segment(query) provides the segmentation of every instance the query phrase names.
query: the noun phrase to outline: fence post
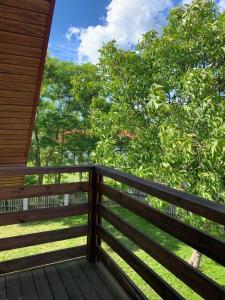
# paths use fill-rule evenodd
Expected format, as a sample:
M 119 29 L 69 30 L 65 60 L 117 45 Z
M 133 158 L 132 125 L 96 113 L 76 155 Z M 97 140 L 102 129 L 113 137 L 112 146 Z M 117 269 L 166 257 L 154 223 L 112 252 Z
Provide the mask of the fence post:
M 100 243 L 100 239 L 97 236 L 97 227 L 101 220 L 100 216 L 98 214 L 98 204 L 101 200 L 101 195 L 98 188 L 99 184 L 102 180 L 102 176 L 99 174 L 97 174 L 95 168 L 93 167 L 91 171 L 89 173 L 89 184 L 88 205 L 88 229 L 87 246 L 88 244 L 87 253 L 87 257 L 89 262 L 96 262 L 97 258 L 97 247 Z
M 23 211 L 27 211 L 28 209 L 28 198 L 23 198 Z
M 64 197 L 64 206 L 68 206 L 69 204 L 69 194 L 65 194 Z

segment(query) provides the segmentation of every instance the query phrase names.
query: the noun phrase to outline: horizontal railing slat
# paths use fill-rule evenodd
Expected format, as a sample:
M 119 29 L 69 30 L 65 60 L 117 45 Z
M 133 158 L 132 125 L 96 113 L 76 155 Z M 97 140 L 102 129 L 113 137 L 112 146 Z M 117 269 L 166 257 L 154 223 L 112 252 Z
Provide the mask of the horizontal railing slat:
M 178 257 L 168 250 L 163 247 L 158 243 L 150 238 L 139 230 L 136 229 L 132 226 L 103 205 L 100 203 L 99 208 L 100 215 L 107 221 L 111 224 L 147 253 L 150 255 L 165 267 L 189 286 L 201 296 L 204 298 L 213 298 L 220 299 L 225 298 L 225 289 L 224 289 L 200 272 Z
M 0 214 L 0 226 L 7 225 L 25 223 L 46 220 L 55 219 L 72 216 L 76 216 L 89 213 L 88 212 L 88 205 L 87 203 L 85 204 L 73 205 L 65 207 L 45 208 L 26 211 Z
M 100 184 L 100 190 L 102 194 L 114 201 L 153 224 L 164 231 L 185 243 L 221 264 L 225 266 L 225 243 L 217 238 L 214 238 L 203 232 L 198 230 L 193 227 L 175 219 L 163 213 L 136 199 L 135 199 L 124 193 L 116 190 L 104 184 Z
M 75 183 L 54 184 L 46 185 L 40 185 L 28 187 L 16 188 L 1 188 L 0 191 L 0 200 L 14 199 L 32 197 L 47 196 L 65 194 L 73 193 L 78 192 L 88 192 L 89 187 L 89 183 L 87 182 L 77 182 Z
M 185 299 L 178 293 L 168 284 L 160 277 L 149 267 L 139 258 L 135 255 L 126 247 L 122 244 L 111 234 L 100 225 L 98 228 L 98 235 L 122 258 L 141 276 L 143 280 L 144 280 L 164 299 Z
M 168 187 L 164 185 L 153 182 L 140 178 L 136 176 L 125 173 L 103 166 L 96 165 L 95 167 L 98 173 L 125 184 L 151 195 L 166 201 L 172 204 L 185 209 L 194 213 L 221 224 L 225 226 L 225 205 L 219 204 L 199 197 L 194 195 L 188 194 L 184 192 Z
M 27 269 L 53 263 L 59 262 L 64 260 L 71 259 L 83 256 L 85 256 L 87 251 L 86 252 L 87 246 L 85 245 L 81 245 L 83 246 L 78 246 L 76 247 L 59 250 L 35 255 L 19 258 L 2 262 L 0 264 L 0 274 L 3 274 L 12 272 L 20 270 Z
M 32 175 L 47 174 L 66 173 L 86 172 L 89 172 L 93 167 L 93 165 L 80 165 L 78 166 L 72 166 L 52 167 L 1 167 L 0 170 L 0 175 L 8 176 L 23 175 Z
M 97 250 L 99 259 L 103 262 L 112 274 L 131 297 L 131 299 L 136 300 L 147 300 L 147 298 L 139 289 L 134 283 L 126 274 L 112 259 L 100 246 Z
M 48 243 L 70 239 L 79 237 L 87 235 L 87 225 L 82 225 L 84 226 L 78 226 L 67 228 L 49 231 L 41 232 L 30 234 L 24 235 L 5 238 L 0 239 L 0 251 L 4 251 L 9 250 L 32 246 L 42 244 Z

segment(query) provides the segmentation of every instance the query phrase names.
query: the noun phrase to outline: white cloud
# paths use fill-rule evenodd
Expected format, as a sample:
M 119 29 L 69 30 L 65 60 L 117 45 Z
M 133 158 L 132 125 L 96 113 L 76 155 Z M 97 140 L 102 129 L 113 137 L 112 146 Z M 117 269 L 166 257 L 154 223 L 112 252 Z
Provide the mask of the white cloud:
M 225 10 L 225 0 L 220 0 L 218 3 L 219 8 L 222 12 L 223 11 Z
M 215 0 L 215 3 L 218 5 L 219 9 L 221 12 L 225 10 L 225 0 Z M 182 0 L 181 3 L 182 4 L 189 4 L 194 0 Z
M 66 35 L 66 39 L 69 41 L 71 41 L 72 36 L 75 36 L 73 35 L 77 36 L 81 33 L 81 29 L 76 27 L 70 27 L 67 32 Z
M 136 44 L 143 34 L 152 28 L 158 30 L 165 24 L 166 18 L 166 11 L 172 7 L 172 0 L 111 0 L 111 2 L 108 6 L 105 20 L 105 24 L 94 26 L 96 27 L 91 26 L 84 28 L 70 27 L 66 35 L 67 39 L 70 40 L 74 35 L 79 42 L 78 53 L 78 58 L 80 62 L 83 62 L 89 60 L 95 64 L 98 60 L 98 51 L 104 42 L 108 42 L 115 39 L 121 48 L 127 49 L 131 47 L 131 45 Z
M 181 3 L 183 5 L 192 3 L 192 0 L 182 0 Z

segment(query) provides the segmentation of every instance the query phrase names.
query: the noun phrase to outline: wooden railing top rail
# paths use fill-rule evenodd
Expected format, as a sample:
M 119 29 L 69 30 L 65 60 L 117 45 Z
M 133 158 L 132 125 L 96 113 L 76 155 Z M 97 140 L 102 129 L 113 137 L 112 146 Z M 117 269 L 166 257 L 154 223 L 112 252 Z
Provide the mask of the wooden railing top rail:
M 221 224 L 225 226 L 225 205 L 213 202 L 206 199 L 177 190 L 173 188 L 168 187 L 164 185 L 140 178 L 136 176 L 126 173 L 107 167 L 99 165 L 94 165 L 91 164 L 87 165 L 73 166 L 51 167 L 6 167 L 0 168 L 0 175 L 8 176 L 23 175 L 53 174 L 62 173 L 89 172 L 94 169 L 98 173 L 142 191 L 151 195 L 159 198 L 184 209 L 188 210 L 194 213 Z
M 10 176 L 19 175 L 32 175 L 47 174 L 66 173 L 84 172 L 88 172 L 93 169 L 93 165 L 80 165 L 78 166 L 71 166 L 51 167 L 1 167 L 0 170 L 0 175 Z
M 225 205 L 213 202 L 206 199 L 177 190 L 173 188 L 168 187 L 164 185 L 140 178 L 136 176 L 126 173 L 107 167 L 99 165 L 94 165 L 91 164 L 87 165 L 73 166 L 51 167 L 6 167 L 0 168 L 0 175 L 8 176 L 23 175 L 30 175 L 49 174 L 64 173 L 87 172 L 94 170 L 99 174 L 103 175 L 127 185 L 166 201 L 172 204 L 187 210 L 223 225 L 225 226 Z
M 100 240 L 103 240 L 124 260 L 162 297 L 166 299 L 184 299 L 180 294 L 144 262 L 107 230 L 101 220 L 105 220 L 186 284 L 204 298 L 224 299 L 225 289 L 178 257 L 153 239 L 136 228 L 104 205 L 101 198 L 104 196 L 114 201 L 126 209 L 202 253 L 225 267 L 225 242 L 212 236 L 166 214 L 143 202 L 133 198 L 126 193 L 110 186 L 108 181 L 103 181 L 104 177 L 112 179 L 163 200 L 216 222 L 225 225 L 225 206 L 147 180 L 110 168 L 98 165 L 88 165 L 86 166 L 42 167 L 38 168 L 20 167 L 0 168 L 0 175 L 10 176 L 85 172 L 89 173 L 89 179 L 84 182 L 77 182 L 57 184 L 26 186 L 19 188 L 0 188 L 0 200 L 38 196 L 57 195 L 78 192 L 88 192 L 88 203 L 59 207 L 1 214 L 0 226 L 67 217 L 88 214 L 88 225 L 59 229 L 53 231 L 39 232 L 18 237 L 9 237 L 0 240 L 2 245 L 0 250 L 3 251 L 63 240 L 87 235 L 87 244 L 79 247 L 25 257 L 0 263 L 0 274 L 66 259 L 87 255 L 89 262 L 95 262 L 98 256 L 108 265 L 110 270 L 119 277 L 127 291 L 132 295 L 132 299 L 146 299 L 127 276 L 107 255 L 101 245 Z
M 26 211 L 16 212 L 5 213 L 0 215 L 0 226 L 10 225 L 15 224 L 27 223 L 31 222 L 38 221 L 48 220 L 61 218 L 81 215 L 84 214 L 88 214 L 89 210 L 88 209 L 88 205 L 89 204 L 85 203 L 84 204 L 80 204 L 67 206 L 62 206 L 58 207 L 48 208 L 35 209 Z
M 126 246 L 119 242 L 117 240 L 110 232 L 106 230 L 100 224 L 98 227 L 98 233 L 101 238 L 122 258 L 149 284 L 163 299 L 184 299 L 180 294 L 163 279 L 148 266 L 139 258 L 133 254 L 133 252 L 126 247 Z
M 194 290 L 200 295 L 204 298 L 208 296 L 213 298 L 218 291 L 219 295 L 223 292 L 218 284 L 214 282 L 209 278 L 186 262 L 169 250 L 163 247 L 161 244 L 150 237 L 130 224 L 115 213 L 102 204 L 99 204 L 99 208 L 101 216 L 108 222 L 142 249 L 165 267 Z
M 149 181 L 130 174 L 125 173 L 105 166 L 95 165 L 95 168 L 98 173 L 107 177 L 115 180 L 144 192 L 151 195 L 166 201 L 172 204 L 187 210 L 211 220 L 223 225 L 225 225 L 225 205 L 219 204 L 197 196 L 193 195 L 168 187 L 164 185 Z
M 76 192 L 88 192 L 89 186 L 88 182 L 75 182 L 73 183 L 52 184 L 46 185 L 37 185 L 28 187 L 14 188 L 4 188 L 0 189 L 0 200 L 14 199 L 23 198 L 33 197 L 46 196 L 57 195 L 68 194 Z
M 225 251 L 225 243 L 219 239 L 213 237 L 179 220 L 173 218 L 148 205 L 137 199 L 133 199 L 125 193 L 118 191 L 104 184 L 100 184 L 100 189 L 102 194 L 121 205 L 125 208 L 151 223 L 157 227 L 187 244 L 221 264 L 225 266 L 225 259 L 224 255 Z

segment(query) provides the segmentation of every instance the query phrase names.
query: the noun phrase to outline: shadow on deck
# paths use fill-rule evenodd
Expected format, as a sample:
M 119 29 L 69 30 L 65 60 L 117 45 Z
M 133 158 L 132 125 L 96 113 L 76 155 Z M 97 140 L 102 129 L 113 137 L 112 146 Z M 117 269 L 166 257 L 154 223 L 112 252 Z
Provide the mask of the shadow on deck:
M 65 262 L 59 263 L 24 271 L 13 273 L 0 277 L 0 299 L 3 300 L 21 299 L 26 300 L 65 300 L 74 299 L 78 300 L 82 299 L 93 300 L 105 299 L 109 300 L 118 299 L 131 299 L 115 279 L 109 272 L 102 262 L 90 263 L 84 258 L 70 260 Z

